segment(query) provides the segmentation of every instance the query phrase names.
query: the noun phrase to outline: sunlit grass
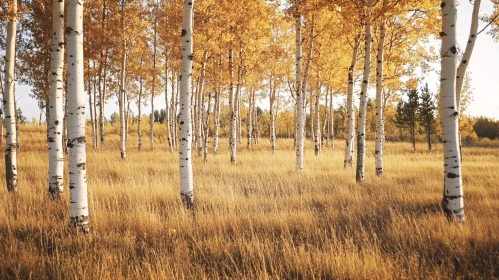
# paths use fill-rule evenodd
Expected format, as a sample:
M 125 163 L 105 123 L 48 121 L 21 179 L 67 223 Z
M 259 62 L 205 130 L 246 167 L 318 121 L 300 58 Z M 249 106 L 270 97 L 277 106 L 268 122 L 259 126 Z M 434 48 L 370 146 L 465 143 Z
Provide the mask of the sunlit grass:
M 355 169 L 343 169 L 343 141 L 337 141 L 335 151 L 325 147 L 319 158 L 314 156 L 311 142 L 307 141 L 304 173 L 296 174 L 293 141 L 279 139 L 277 155 L 271 155 L 269 140 L 263 139 L 249 152 L 244 144 L 238 150 L 236 167 L 230 165 L 226 139 L 221 140 L 219 156 L 210 155 L 207 163 L 194 155 L 194 174 L 196 209 L 194 213 L 184 210 L 180 201 L 178 171 L 178 152 L 169 153 L 163 131 L 158 127 L 155 150 L 150 151 L 148 136 L 144 137 L 143 151 L 138 153 L 136 134 L 130 133 L 127 160 L 121 162 L 118 146 L 118 135 L 108 133 L 106 150 L 93 150 L 89 139 L 87 163 L 90 206 L 91 235 L 74 237 L 67 226 L 69 219 L 69 194 L 66 188 L 62 201 L 50 201 L 47 189 L 47 158 L 44 127 L 22 127 L 18 162 L 19 170 L 19 194 L 8 194 L 5 186 L 0 189 L 0 279 L 166 279 L 185 278 L 288 279 L 337 278 L 364 279 L 417 278 L 430 279 L 483 278 L 499 278 L 499 150 L 486 148 L 463 148 L 463 167 L 467 222 L 464 226 L 447 222 L 440 210 L 443 176 L 441 146 L 429 153 L 421 143 L 415 154 L 408 143 L 387 143 L 384 176 L 378 179 L 374 174 L 373 143 L 368 143 L 366 182 L 362 185 L 355 184 Z M 5 183 L 5 173 L 0 173 L 0 181 Z

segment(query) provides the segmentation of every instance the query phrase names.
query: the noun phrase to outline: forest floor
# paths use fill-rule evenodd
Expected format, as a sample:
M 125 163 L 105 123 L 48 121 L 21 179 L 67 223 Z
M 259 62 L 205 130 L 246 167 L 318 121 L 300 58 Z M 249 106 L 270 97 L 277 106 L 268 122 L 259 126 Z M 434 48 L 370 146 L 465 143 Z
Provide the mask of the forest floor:
M 193 153 L 196 208 L 193 214 L 182 207 L 179 193 L 178 152 L 169 153 L 164 137 L 156 138 L 156 147 L 151 151 L 148 136 L 144 137 L 144 150 L 138 153 L 136 134 L 130 134 L 127 160 L 121 162 L 117 134 L 107 135 L 106 150 L 93 150 L 88 136 L 87 163 L 91 234 L 75 236 L 68 228 L 69 214 L 69 192 L 66 187 L 62 201 L 50 201 L 47 189 L 47 157 L 44 127 L 21 127 L 21 146 L 18 153 L 19 189 L 18 194 L 9 194 L 4 185 L 0 190 L 0 279 L 213 279 L 220 278 L 253 279 L 485 279 L 499 278 L 499 149 L 463 147 L 463 164 L 466 224 L 447 222 L 440 208 L 443 185 L 443 163 L 440 144 L 435 151 L 427 152 L 423 143 L 419 144 L 421 151 L 413 152 L 409 143 L 387 143 L 385 154 L 385 173 L 381 178 L 374 175 L 373 141 L 368 143 L 367 150 L 365 184 L 355 184 L 355 169 L 343 169 L 344 141 L 337 141 L 335 151 L 328 146 L 319 157 L 314 156 L 312 143 L 307 139 L 304 173 L 295 173 L 295 153 L 292 140 L 278 140 L 278 152 L 272 156 L 268 139 L 263 139 L 250 152 L 244 143 L 238 150 L 236 166 L 230 166 L 227 140 L 222 140 L 219 156 L 210 155 L 207 164 Z M 5 183 L 5 173 L 0 173 L 0 181 Z M 0 170 L 4 170 L 4 162 L 0 161 Z

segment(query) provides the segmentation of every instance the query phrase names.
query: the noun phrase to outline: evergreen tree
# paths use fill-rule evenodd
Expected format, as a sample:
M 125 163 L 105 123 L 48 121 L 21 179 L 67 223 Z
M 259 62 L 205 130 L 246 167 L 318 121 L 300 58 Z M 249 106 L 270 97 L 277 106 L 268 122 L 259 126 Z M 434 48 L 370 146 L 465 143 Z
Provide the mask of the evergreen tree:
M 419 115 L 418 122 L 422 127 L 425 133 L 429 151 L 432 147 L 431 142 L 432 135 L 436 133 L 436 118 L 435 114 L 436 110 L 436 103 L 433 94 L 429 91 L 428 84 L 421 88 L 421 98 L 420 96 L 421 101 L 419 105 Z
M 407 101 L 400 101 L 397 105 L 397 109 L 395 117 L 395 121 L 397 126 L 403 128 L 408 128 L 409 130 L 414 151 L 416 151 L 416 144 L 415 139 L 416 127 L 418 122 L 419 116 L 419 95 L 417 89 L 409 90 L 407 97 L 408 97 Z

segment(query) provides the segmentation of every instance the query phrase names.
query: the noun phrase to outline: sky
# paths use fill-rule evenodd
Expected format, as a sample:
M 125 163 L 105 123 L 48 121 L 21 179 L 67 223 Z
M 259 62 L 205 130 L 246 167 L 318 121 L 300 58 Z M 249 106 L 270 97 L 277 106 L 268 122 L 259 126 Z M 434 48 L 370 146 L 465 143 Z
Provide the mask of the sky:
M 467 113 L 473 116 L 485 116 L 497 119 L 499 120 L 499 72 L 496 67 L 499 65 L 499 42 L 494 42 L 490 36 L 484 32 L 478 36 L 472 56 L 468 66 L 471 75 L 474 100 L 470 106 Z M 40 115 L 40 109 L 38 108 L 37 101 L 30 97 L 31 87 L 17 84 L 16 89 L 16 99 L 18 99 L 18 106 L 26 117 L 30 120 L 34 118 L 38 119 Z M 466 1 L 462 1 L 458 8 L 457 37 L 459 46 L 465 46 L 468 39 L 473 5 Z M 113 112 L 118 111 L 117 106 L 117 98 L 116 97 L 106 102 L 105 109 L 105 115 L 108 119 Z M 427 77 L 426 81 L 434 91 L 438 90 L 439 78 L 438 74 L 434 73 Z M 480 15 L 488 14 L 489 16 L 493 11 L 493 7 L 491 1 L 482 1 Z M 156 109 L 164 109 L 164 95 L 160 95 L 155 98 Z M 142 112 L 150 112 L 150 107 L 146 105 Z M 479 28 L 480 31 L 486 24 L 481 22 Z M 440 47 L 440 41 L 434 43 Z M 435 65 L 437 71 L 440 65 Z M 130 108 L 136 113 L 136 108 Z M 266 108 L 265 102 L 262 107 Z

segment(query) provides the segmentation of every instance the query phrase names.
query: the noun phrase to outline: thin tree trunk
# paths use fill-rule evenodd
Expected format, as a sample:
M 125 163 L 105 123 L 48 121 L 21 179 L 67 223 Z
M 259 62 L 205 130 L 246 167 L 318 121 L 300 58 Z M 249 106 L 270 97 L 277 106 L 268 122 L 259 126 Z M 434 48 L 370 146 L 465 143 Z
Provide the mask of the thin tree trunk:
M 138 120 L 137 124 L 138 144 L 138 151 L 141 151 L 142 149 L 142 133 L 141 129 L 142 113 L 142 109 L 141 111 L 142 105 L 142 100 L 143 88 L 143 84 L 142 77 L 140 77 L 139 86 L 138 105 Z M 141 67 L 142 65 L 142 60 L 141 62 Z
M 464 79 L 467 67 L 469 63 L 474 47 L 476 40 L 478 28 L 479 18 L 479 13 L 481 2 L 481 0 L 474 0 L 474 4 L 472 16 L 472 20 L 470 28 L 469 36 L 466 47 L 458 67 L 456 77 L 456 104 L 457 112 L 460 113 L 460 99 L 463 86 Z
M 325 97 L 325 115 L 324 122 L 323 135 L 326 135 L 325 144 L 326 148 L 327 147 L 329 146 L 329 137 L 330 133 L 329 124 L 329 114 L 330 114 L 328 105 L 329 97 L 329 87 L 326 88 Z
M 355 68 L 357 61 L 357 54 L 360 43 L 360 34 L 355 39 L 353 47 L 352 57 L 351 64 L 348 70 L 348 89 L 346 106 L 347 108 L 347 128 L 346 143 L 344 163 L 344 167 L 348 168 L 353 166 L 354 144 L 355 126 L 355 110 L 353 96 L 354 91 L 353 90 L 355 81 L 354 80 L 354 76 Z
M 204 108 L 204 88 L 206 68 L 206 64 L 208 56 L 207 50 L 205 51 L 203 57 L 200 82 L 197 99 L 197 111 L 196 132 L 196 136 L 197 134 L 196 140 L 198 155 L 200 157 L 203 151 L 203 140 L 202 135 L 203 125 L 203 121 L 202 112 Z
M 173 152 L 173 145 L 172 140 L 170 123 L 171 121 L 170 115 L 170 111 L 168 99 L 168 71 L 168 56 L 166 57 L 165 68 L 165 114 L 166 122 L 165 120 L 166 126 L 166 134 L 170 151 L 171 152 Z
M 64 92 L 63 90 L 64 106 L 64 113 L 63 122 L 62 141 L 62 145 L 64 152 L 64 154 L 68 155 L 68 148 L 67 146 L 68 136 L 68 92 L 66 91 Z
M 321 135 L 320 114 L 320 85 L 318 82 L 317 95 L 316 93 L 315 104 L 315 112 L 316 130 L 314 142 L 315 144 L 315 155 L 319 157 L 321 150 Z M 313 118 L 310 120 L 313 121 Z
M 378 43 L 377 54 L 377 61 L 376 84 L 376 132 L 375 155 L 375 169 L 377 177 L 383 175 L 383 155 L 385 135 L 384 132 L 384 117 L 383 106 L 384 102 L 383 85 L 383 74 L 384 52 L 384 43 L 386 30 L 385 27 L 385 21 L 383 20 L 380 24 L 380 39 Z M 388 0 L 383 0 L 383 6 L 386 6 Z
M 182 63 L 180 79 L 181 86 L 180 102 L 181 106 L 180 123 L 180 139 L 181 139 L 179 156 L 180 174 L 180 181 L 181 199 L 187 208 L 194 208 L 194 202 L 193 174 L 192 167 L 192 137 L 190 113 L 190 103 L 192 71 L 193 45 L 193 12 L 194 0 L 184 0 L 184 8 L 182 32 Z
M 236 148 L 237 142 L 236 123 L 237 119 L 235 102 L 235 98 L 237 98 L 234 93 L 234 86 L 233 55 L 233 51 L 232 46 L 229 51 L 229 73 L 230 77 L 229 96 L 229 108 L 230 130 L 230 139 L 229 137 L 230 145 L 230 161 L 232 165 L 236 165 Z
M 428 128 L 427 131 L 427 139 L 428 149 L 430 152 L 432 148 L 431 141 L 431 131 L 430 129 L 432 128 Z
M 174 119 L 174 124 L 175 148 L 177 148 L 179 144 L 179 120 L 180 118 L 177 119 L 178 111 L 177 111 L 179 108 L 180 88 L 180 76 L 177 81 L 176 92 L 175 96 L 174 111 L 175 121 Z
M 208 95 L 208 101 L 206 115 L 204 121 L 204 162 L 207 162 L 208 160 L 208 152 L 209 140 L 208 142 L 209 136 L 209 127 L 211 104 L 211 92 L 209 92 Z M 203 99 L 204 99 L 204 95 L 203 94 Z M 202 103 L 204 104 L 204 100 L 203 101 Z
M 176 122 L 177 122 L 175 97 L 177 91 L 175 87 L 176 83 L 178 88 L 178 86 L 177 79 L 175 75 L 175 72 L 172 71 L 172 83 L 171 88 L 172 92 L 170 109 L 171 113 L 170 125 L 170 129 L 172 140 L 172 144 L 173 150 L 176 150 L 177 142 L 177 135 Z
M 151 107 L 150 128 L 149 134 L 150 140 L 150 145 L 151 149 L 154 149 L 154 102 L 155 88 L 156 68 L 156 64 L 157 42 L 157 7 L 155 3 L 154 11 L 155 9 L 154 29 L 153 50 L 153 72 L 152 81 L 151 102 Z
M 296 91 L 296 105 L 297 109 L 296 120 L 297 134 L 296 157 L 296 171 L 302 171 L 304 167 L 304 140 L 305 136 L 304 123 L 304 94 L 305 90 L 302 89 L 301 77 L 302 75 L 302 48 L 301 25 L 301 0 L 297 0 L 296 4 L 296 9 L 294 15 L 296 23 Z M 304 81 L 304 85 L 307 83 Z M 305 80 L 306 82 L 306 75 L 305 76 Z
M 270 80 L 270 92 L 269 96 L 270 102 L 269 106 L 270 120 L 271 124 L 270 125 L 270 137 L 272 154 L 275 154 L 276 150 L 276 134 L 275 130 L 276 130 L 275 126 L 275 122 L 274 105 L 276 99 L 275 92 L 275 82 L 273 77 L 271 77 Z
M 219 142 L 219 133 L 220 113 L 220 100 L 221 88 L 219 84 L 215 93 L 214 118 L 214 135 L 213 152 L 216 156 L 218 154 Z
M 333 98 L 333 91 L 331 88 L 329 94 L 330 95 L 329 102 L 329 138 L 331 142 L 331 147 L 333 151 L 335 147 L 334 143 L 335 139 L 334 124 L 334 117 Z
M 366 122 L 367 104 L 367 93 L 369 80 L 369 76 L 371 65 L 371 45 L 372 41 L 371 32 L 371 26 L 368 21 L 365 25 L 365 54 L 364 67 L 363 80 L 361 88 L 359 108 L 359 121 L 357 135 L 357 157 L 356 180 L 357 183 L 361 183 L 364 181 L 365 161 L 365 146 L 366 148 L 365 139 Z M 370 11 L 372 7 L 372 0 L 367 0 L 367 7 Z
M 254 122 L 254 126 L 253 133 L 254 141 L 253 141 L 255 145 L 258 144 L 259 138 L 259 133 L 258 116 L 258 112 L 257 107 L 255 107 L 254 112 L 254 117 L 253 115 Z M 256 104 L 256 92 L 253 96 L 253 104 Z
M 126 93 L 125 89 L 126 65 L 126 56 L 127 46 L 125 38 L 124 39 L 125 33 L 125 4 L 124 0 L 121 0 L 121 20 L 122 34 L 123 38 L 122 40 L 123 50 L 123 54 L 121 64 L 121 73 L 119 88 L 119 106 L 120 114 L 119 112 L 120 122 L 120 145 L 121 159 L 126 161 L 126 145 L 125 132 L 126 128 L 125 117 L 125 99 Z
M 442 13 L 442 32 L 441 67 L 441 88 L 440 111 L 442 118 L 442 137 L 444 148 L 444 189 L 442 203 L 443 210 L 448 219 L 454 219 L 458 222 L 465 222 L 462 180 L 461 163 L 459 150 L 458 127 L 458 114 L 455 89 L 456 79 L 456 55 L 457 51 L 456 46 L 456 22 L 457 12 L 454 0 L 449 0 L 442 3 L 441 7 Z
M 6 129 L 6 142 L 5 159 L 6 181 L 8 192 L 17 192 L 18 179 L 17 166 L 17 146 L 16 117 L 15 94 L 15 64 L 16 42 L 17 18 L 17 0 L 9 0 L 9 9 L 11 13 L 10 17 L 8 18 L 5 59 L 5 68 L 4 87 L 5 89 L 4 102 Z
M 93 120 L 94 118 L 93 127 L 93 148 L 96 149 L 98 148 L 98 135 L 99 127 L 97 113 L 97 89 L 98 85 L 96 80 L 97 72 L 95 72 L 93 78 L 94 76 L 93 83 L 93 103 L 92 107 L 93 111 Z M 96 66 L 96 62 L 94 60 L 94 70 Z
M 50 110 L 49 118 L 47 124 L 49 129 L 48 134 L 49 171 L 48 181 L 49 187 L 49 194 L 52 199 L 60 199 L 63 191 L 64 161 L 64 154 L 62 145 L 63 115 L 63 79 L 64 57 L 64 1 L 58 0 L 53 0 L 53 26 L 50 71 L 51 75 L 50 86 L 50 97 L 48 107 Z
M 237 111 L 237 132 L 238 144 L 242 145 L 242 123 L 241 110 L 241 106 L 242 102 L 241 101 L 242 91 L 241 86 L 239 86 L 239 90 L 237 90 L 237 95 L 236 93 L 237 99 L 237 107 L 236 105 Z
M 105 149 L 105 126 L 104 107 L 106 96 L 106 88 L 107 66 L 108 50 L 106 47 L 106 51 L 101 51 L 100 57 L 101 59 L 99 67 L 100 67 L 99 74 L 99 96 L 100 100 L 99 105 L 99 113 L 100 135 L 100 145 L 101 149 Z M 106 14 L 106 0 L 104 0 L 103 5 L 101 27 L 103 31 L 106 30 L 107 25 Z M 104 36 L 102 36 L 101 43 L 103 46 L 104 42 Z
M 69 118 L 68 148 L 69 152 L 69 177 L 70 199 L 71 210 L 70 217 L 70 225 L 83 233 L 89 233 L 89 219 L 87 186 L 86 165 L 85 128 L 85 106 L 83 82 L 84 78 L 83 53 L 83 1 L 75 0 L 70 0 L 68 7 L 68 19 L 66 31 L 67 35 L 68 86 L 69 110 L 70 113 Z
M 253 118 L 253 110 L 252 97 L 254 93 L 254 89 L 253 86 L 249 92 L 248 105 L 248 113 L 246 122 L 247 124 L 247 146 L 248 150 L 251 150 L 252 148 L 252 136 L 253 122 L 252 124 Z
M 315 14 L 312 14 L 309 42 L 309 48 L 306 66 L 304 75 L 303 80 L 302 90 L 303 92 L 303 98 L 305 101 L 308 85 L 308 79 L 311 62 L 313 54 L 314 29 L 315 21 Z M 310 94 L 310 98 L 309 102 L 310 108 L 310 133 L 311 139 L 313 142 L 315 138 L 314 133 L 313 110 L 313 92 L 309 89 Z M 303 113 L 306 118 L 306 112 L 303 112 Z M 305 108 L 305 103 L 304 106 Z
M 87 92 L 89 100 L 88 98 L 89 105 L 92 133 L 92 140 L 96 139 L 95 138 L 94 136 L 96 132 L 95 131 L 95 125 L 94 125 L 96 120 L 94 118 L 93 106 L 92 103 L 96 101 L 92 99 L 92 81 L 90 67 L 90 62 L 87 58 L 87 67 L 88 83 L 87 87 L 88 91 Z

